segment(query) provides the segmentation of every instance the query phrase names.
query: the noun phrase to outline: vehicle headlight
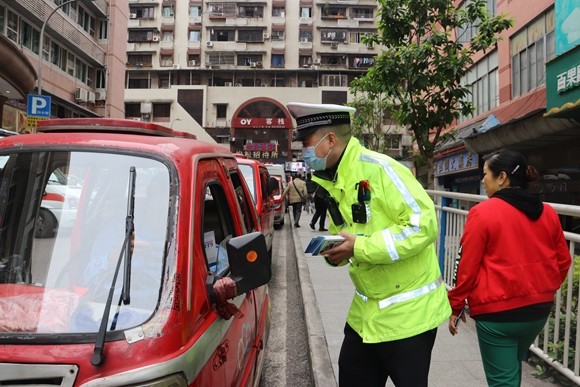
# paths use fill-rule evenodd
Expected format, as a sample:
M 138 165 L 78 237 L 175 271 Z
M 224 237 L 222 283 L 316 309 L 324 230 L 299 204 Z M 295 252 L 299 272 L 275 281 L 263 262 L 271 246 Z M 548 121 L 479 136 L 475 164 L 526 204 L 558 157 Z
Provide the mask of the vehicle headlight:
M 146 382 L 128 385 L 124 387 L 187 387 L 187 383 L 184 377 L 180 374 L 171 375 L 167 376 L 157 379 Z

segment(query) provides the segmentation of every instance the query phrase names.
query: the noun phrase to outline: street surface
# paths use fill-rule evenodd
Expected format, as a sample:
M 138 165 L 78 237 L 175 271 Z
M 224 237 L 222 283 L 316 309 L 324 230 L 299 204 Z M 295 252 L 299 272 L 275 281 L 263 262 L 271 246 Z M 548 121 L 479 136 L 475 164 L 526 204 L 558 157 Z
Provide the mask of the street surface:
M 271 308 L 271 324 L 268 343 L 266 347 L 265 361 L 260 387 L 293 386 L 308 387 L 313 386 L 311 375 L 304 312 L 297 272 L 296 259 L 291 233 L 291 224 L 287 214 L 285 224 L 280 230 L 275 231 L 273 250 L 272 271 L 272 278 L 269 284 L 269 289 Z

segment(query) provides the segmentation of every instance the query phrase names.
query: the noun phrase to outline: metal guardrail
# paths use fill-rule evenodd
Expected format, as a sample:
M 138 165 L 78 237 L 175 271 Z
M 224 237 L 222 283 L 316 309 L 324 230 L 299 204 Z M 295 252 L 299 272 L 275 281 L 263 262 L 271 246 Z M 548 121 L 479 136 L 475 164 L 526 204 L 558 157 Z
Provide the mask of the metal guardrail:
M 575 272 L 580 273 L 580 257 L 574 259 L 576 250 L 580 248 L 580 234 L 571 232 L 564 232 L 573 261 L 566 280 L 555 296 L 555 308 L 542 332 L 530 347 L 531 351 L 576 384 L 580 385 L 580 321 L 578 317 L 580 294 L 580 274 L 574 275 Z M 467 208 L 488 198 L 484 196 L 436 190 L 427 190 L 428 194 L 434 197 L 439 227 L 439 236 L 436 245 L 443 277 L 448 287 L 452 284 L 455 261 L 468 212 L 467 210 L 456 208 L 457 203 L 468 204 Z M 559 215 L 580 219 L 580 206 L 576 206 L 553 203 L 546 203 L 552 206 Z

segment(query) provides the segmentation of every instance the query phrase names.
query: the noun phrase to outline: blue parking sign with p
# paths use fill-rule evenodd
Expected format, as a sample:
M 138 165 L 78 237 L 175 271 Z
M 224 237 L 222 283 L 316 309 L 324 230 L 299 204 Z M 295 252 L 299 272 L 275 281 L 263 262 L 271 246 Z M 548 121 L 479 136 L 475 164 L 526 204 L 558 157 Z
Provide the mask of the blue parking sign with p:
M 51 114 L 51 97 L 49 96 L 38 95 L 32 94 L 28 94 L 27 99 L 27 115 L 30 116 L 41 117 L 46 118 L 50 118 Z

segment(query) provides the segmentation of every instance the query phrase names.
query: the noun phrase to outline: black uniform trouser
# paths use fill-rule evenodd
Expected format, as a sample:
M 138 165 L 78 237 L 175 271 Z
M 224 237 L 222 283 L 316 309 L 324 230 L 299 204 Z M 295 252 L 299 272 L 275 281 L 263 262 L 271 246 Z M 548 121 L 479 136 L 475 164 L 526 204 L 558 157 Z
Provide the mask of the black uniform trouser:
M 356 387 L 360 386 L 371 387 L 384 387 L 389 377 L 391 378 L 396 387 L 419 387 L 428 386 L 428 376 L 431 359 L 431 355 L 437 332 L 437 328 L 425 332 L 409 338 L 394 341 L 371 344 L 362 343 L 362 338 L 347 323 L 344 330 L 345 335 L 339 357 L 339 387 Z

